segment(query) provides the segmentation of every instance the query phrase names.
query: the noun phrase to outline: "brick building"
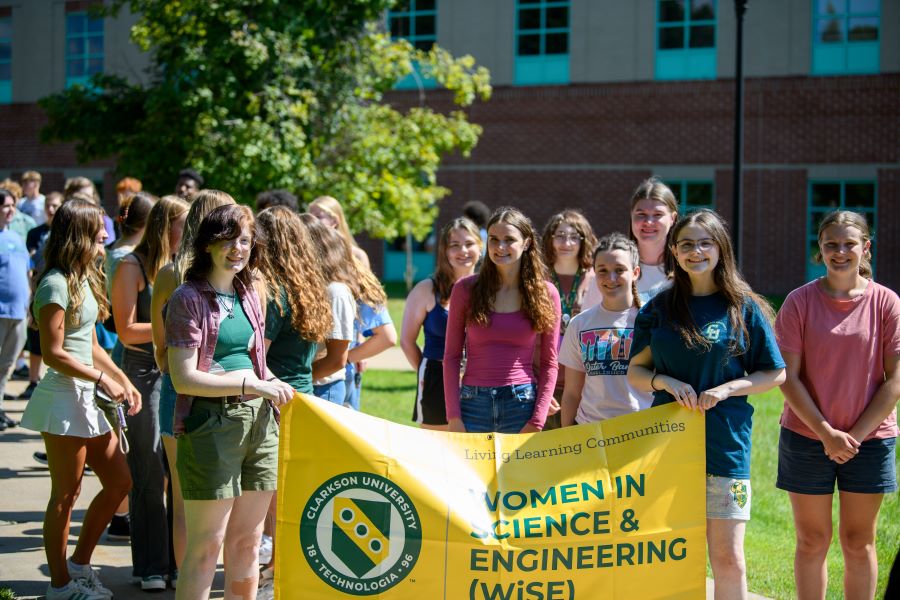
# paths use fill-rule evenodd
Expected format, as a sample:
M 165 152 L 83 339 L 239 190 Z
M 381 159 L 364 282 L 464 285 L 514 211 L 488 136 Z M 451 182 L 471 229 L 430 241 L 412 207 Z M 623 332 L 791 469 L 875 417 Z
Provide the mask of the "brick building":
M 457 55 L 470 54 L 491 70 L 494 96 L 470 109 L 470 119 L 484 126 L 484 134 L 470 159 L 450 158 L 440 172 L 440 182 L 453 192 L 443 204 L 437 226 L 457 215 L 464 201 L 478 199 L 493 207 L 508 203 L 521 207 L 540 228 L 550 215 L 567 206 L 582 208 L 599 234 L 628 228 L 627 201 L 638 181 L 655 173 L 673 186 L 684 210 L 709 205 L 731 218 L 735 20 L 733 2 L 717 0 L 409 0 L 386 16 L 390 31 L 424 48 L 435 42 Z M 752 285 L 764 293 L 783 294 L 821 271 L 810 260 L 818 217 L 834 207 L 854 208 L 866 214 L 875 230 L 875 278 L 900 290 L 900 208 L 900 0 L 750 0 L 745 21 L 745 130 L 743 195 L 744 269 Z M 103 182 L 107 198 L 112 198 L 109 162 L 77 167 L 70 147 L 43 147 L 36 142 L 43 118 L 35 100 L 99 69 L 140 79 L 148 61 L 126 39 L 132 15 L 95 24 L 84 15 L 85 3 L 59 0 L 0 0 L 0 103 L 0 126 L 5 143 L 0 152 L 0 176 L 34 168 L 44 173 L 47 190 L 60 186 L 63 177 L 81 173 Z M 437 108 L 450 107 L 449 98 L 429 83 L 410 77 L 390 99 L 401 106 L 424 102 Z M 398 254 L 391 246 L 369 240 L 364 243 L 375 265 L 387 278 L 398 279 Z M 419 255 L 419 278 L 428 272 L 428 257 Z

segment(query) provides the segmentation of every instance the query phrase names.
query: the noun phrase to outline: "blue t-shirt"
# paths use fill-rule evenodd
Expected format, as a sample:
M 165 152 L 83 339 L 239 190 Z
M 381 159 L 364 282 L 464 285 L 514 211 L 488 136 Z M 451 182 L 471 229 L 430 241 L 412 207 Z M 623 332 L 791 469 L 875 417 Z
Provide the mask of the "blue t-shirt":
M 772 327 L 756 303 L 748 299 L 744 306 L 744 318 L 749 337 L 749 349 L 734 357 L 729 351 L 729 342 L 742 334 L 731 330 L 724 297 L 718 293 L 707 296 L 692 296 L 689 301 L 690 312 L 700 331 L 711 343 L 710 348 L 688 348 L 677 331 L 666 317 L 665 300 L 673 292 L 666 290 L 656 296 L 642 308 L 636 319 L 632 355 L 636 355 L 649 344 L 657 373 L 671 376 L 692 386 L 697 394 L 721 384 L 760 370 L 784 369 L 785 364 L 780 354 Z M 745 479 L 750 477 L 751 432 L 753 408 L 744 396 L 734 396 L 720 402 L 706 413 L 706 449 L 707 472 L 712 475 Z M 654 406 L 676 401 L 667 391 L 654 392 Z M 747 345 L 741 341 L 742 350 Z
M 372 307 L 367 304 L 357 301 L 358 315 L 354 322 L 354 336 L 349 348 L 359 345 L 359 338 L 360 334 L 364 337 L 372 337 L 372 329 L 388 324 L 392 324 L 392 320 L 386 306 Z
M 0 318 L 21 320 L 26 318 L 30 293 L 28 273 L 30 264 L 30 256 L 22 237 L 7 226 L 0 233 Z

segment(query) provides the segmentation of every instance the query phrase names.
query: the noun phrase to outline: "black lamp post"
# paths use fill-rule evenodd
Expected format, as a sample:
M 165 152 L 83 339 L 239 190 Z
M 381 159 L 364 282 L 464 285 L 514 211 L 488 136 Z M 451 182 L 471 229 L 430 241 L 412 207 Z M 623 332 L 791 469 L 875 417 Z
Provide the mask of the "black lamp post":
M 733 168 L 733 204 L 732 229 L 736 258 L 739 267 L 741 266 L 743 253 L 743 238 L 741 228 L 742 206 L 743 125 L 743 24 L 748 0 L 734 0 L 736 20 L 736 54 L 735 77 L 734 145 Z

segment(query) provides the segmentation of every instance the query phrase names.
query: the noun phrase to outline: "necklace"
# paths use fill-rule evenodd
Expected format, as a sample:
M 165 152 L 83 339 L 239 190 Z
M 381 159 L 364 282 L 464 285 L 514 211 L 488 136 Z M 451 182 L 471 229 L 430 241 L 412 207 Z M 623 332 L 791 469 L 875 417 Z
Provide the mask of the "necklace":
M 230 294 L 231 300 L 230 307 L 226 302 L 226 300 L 229 296 L 229 294 L 216 291 L 217 300 L 224 310 L 226 314 L 226 318 L 232 319 L 234 318 L 234 314 L 236 302 L 236 291 L 234 291 Z
M 552 270 L 553 281 L 559 293 L 561 300 L 561 320 L 560 335 L 564 334 L 566 326 L 573 315 L 572 313 L 577 299 L 578 289 L 582 273 L 582 269 L 580 266 L 576 272 L 569 294 L 563 294 L 562 286 L 556 271 Z

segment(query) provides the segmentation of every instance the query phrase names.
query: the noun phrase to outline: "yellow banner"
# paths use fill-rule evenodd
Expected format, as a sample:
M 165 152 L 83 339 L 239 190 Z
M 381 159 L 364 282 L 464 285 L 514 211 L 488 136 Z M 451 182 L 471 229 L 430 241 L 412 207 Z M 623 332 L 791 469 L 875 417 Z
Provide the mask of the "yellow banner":
M 705 452 L 703 416 L 671 404 L 601 422 L 530 435 L 448 434 L 394 424 L 300 394 L 282 413 L 276 549 L 276 598 L 312 600 L 358 597 L 398 600 L 533 600 L 701 598 L 705 595 Z

